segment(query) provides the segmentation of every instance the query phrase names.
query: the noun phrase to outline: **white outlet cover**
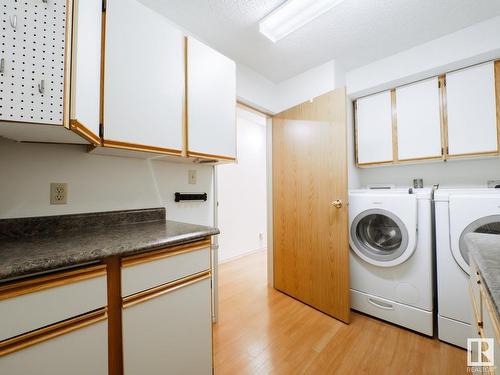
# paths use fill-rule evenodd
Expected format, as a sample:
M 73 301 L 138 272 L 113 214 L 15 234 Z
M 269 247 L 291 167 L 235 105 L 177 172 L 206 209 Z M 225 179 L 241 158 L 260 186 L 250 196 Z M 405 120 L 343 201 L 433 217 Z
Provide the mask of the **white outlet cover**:
M 50 186 L 50 204 L 52 205 L 63 204 L 67 204 L 68 188 L 68 184 L 66 183 L 51 183 Z
M 196 184 L 197 176 L 197 171 L 195 170 L 189 170 L 188 173 L 188 183 L 191 184 Z

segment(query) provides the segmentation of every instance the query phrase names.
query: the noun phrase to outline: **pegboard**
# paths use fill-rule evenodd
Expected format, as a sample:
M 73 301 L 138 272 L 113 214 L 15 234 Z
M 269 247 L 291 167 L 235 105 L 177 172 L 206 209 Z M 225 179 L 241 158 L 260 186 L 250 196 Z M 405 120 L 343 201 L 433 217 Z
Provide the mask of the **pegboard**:
M 49 124 L 63 124 L 63 118 L 65 50 L 66 32 L 66 0 L 6 0 L 0 0 L 1 29 L 0 58 L 4 58 L 4 74 L 0 73 L 0 120 L 16 121 Z

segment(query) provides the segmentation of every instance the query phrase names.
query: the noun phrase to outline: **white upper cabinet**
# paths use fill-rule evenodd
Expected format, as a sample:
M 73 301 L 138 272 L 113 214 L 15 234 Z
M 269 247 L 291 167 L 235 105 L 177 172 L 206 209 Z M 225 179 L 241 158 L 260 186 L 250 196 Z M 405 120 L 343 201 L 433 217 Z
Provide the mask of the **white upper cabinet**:
M 32 1 L 10 1 L 2 1 L 2 41 L 7 40 L 6 46 L 2 45 L 0 59 L 3 59 L 3 73 L 0 73 L 0 86 L 2 90 L 0 97 L 0 120 L 55 125 L 63 125 L 64 113 L 65 64 L 68 52 L 66 48 L 66 27 L 67 17 L 66 0 L 54 0 L 47 2 L 41 2 L 37 5 Z
M 442 153 L 440 112 L 440 103 L 438 77 L 401 87 L 396 89 L 397 136 L 398 144 L 398 160 L 409 160 L 441 157 Z
M 188 98 L 187 102 L 188 136 L 188 156 L 195 156 L 234 159 L 236 155 L 236 78 L 235 63 L 226 57 L 193 38 L 187 37 L 187 86 Z
M 99 143 L 99 109 L 101 50 L 101 24 L 102 4 L 101 0 L 53 0 L 49 1 L 7 1 L 0 11 L 3 26 L 0 53 L 1 64 L 0 75 L 0 135 L 19 141 L 62 143 Z
M 132 145 L 139 149 L 181 155 L 183 143 L 182 136 L 184 101 L 184 35 L 171 25 L 166 18 L 143 5 L 138 0 L 108 0 L 106 15 L 104 106 L 104 146 L 125 147 Z
M 449 156 L 482 153 L 497 152 L 498 145 L 497 138 L 497 128 L 496 109 L 494 64 L 490 62 L 447 74 L 446 79 L 447 105 L 448 131 L 448 152 Z
M 79 127 L 83 126 L 94 135 L 98 142 L 99 137 L 100 109 L 101 50 L 101 44 L 102 0 L 74 0 L 73 17 L 74 21 L 72 55 L 72 82 L 74 88 L 72 92 L 70 117 L 74 126 Z M 80 131 L 85 131 L 85 129 L 80 129 Z
M 369 164 L 374 163 L 389 162 L 393 160 L 392 131 L 392 122 L 391 91 L 387 91 L 362 98 L 357 100 L 356 121 L 357 143 L 357 158 L 358 164 Z

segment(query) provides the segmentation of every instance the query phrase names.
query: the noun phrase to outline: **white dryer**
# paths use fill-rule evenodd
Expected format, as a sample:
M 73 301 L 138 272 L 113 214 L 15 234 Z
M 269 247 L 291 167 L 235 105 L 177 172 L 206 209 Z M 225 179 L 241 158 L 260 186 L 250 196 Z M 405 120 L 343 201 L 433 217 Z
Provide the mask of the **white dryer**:
M 433 335 L 433 269 L 431 203 L 432 189 L 397 189 L 373 189 L 353 190 L 349 191 L 349 212 L 351 253 L 350 263 L 351 301 L 353 309 L 363 312 L 428 335 Z
M 467 250 L 464 244 L 464 235 L 469 232 L 490 233 L 500 233 L 500 189 L 486 188 L 462 188 L 460 189 L 438 189 L 435 194 L 436 246 L 438 302 L 438 335 L 441 340 L 466 348 L 466 339 L 471 336 L 471 324 L 473 316 L 468 290 L 469 270 L 469 260 Z

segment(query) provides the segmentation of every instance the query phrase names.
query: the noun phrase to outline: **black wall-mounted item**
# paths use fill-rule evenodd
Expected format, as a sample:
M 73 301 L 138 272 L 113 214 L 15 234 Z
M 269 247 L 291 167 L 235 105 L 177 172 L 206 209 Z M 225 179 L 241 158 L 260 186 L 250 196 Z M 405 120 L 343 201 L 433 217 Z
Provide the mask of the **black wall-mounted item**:
M 175 195 L 175 202 L 188 201 L 207 201 L 208 196 L 207 193 L 184 193 L 176 192 Z

